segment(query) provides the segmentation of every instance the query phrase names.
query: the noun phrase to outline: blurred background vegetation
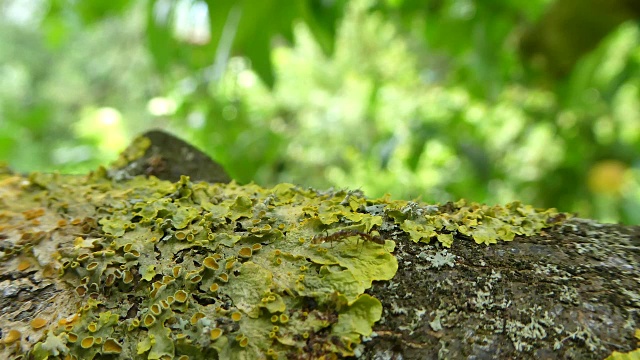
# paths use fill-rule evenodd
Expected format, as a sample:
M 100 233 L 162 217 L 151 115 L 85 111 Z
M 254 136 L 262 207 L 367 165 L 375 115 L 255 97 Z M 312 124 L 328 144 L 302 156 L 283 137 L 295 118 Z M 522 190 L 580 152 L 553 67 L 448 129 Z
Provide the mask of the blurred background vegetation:
M 163 128 L 193 143 L 224 165 L 232 177 L 242 183 L 253 181 L 266 186 L 285 181 L 320 188 L 359 188 L 373 198 L 389 192 L 393 198 L 441 202 L 462 198 L 490 204 L 518 200 L 540 207 L 552 207 L 605 221 L 640 224 L 640 3 L 635 0 L 421 0 L 148 0 L 142 1 L 0 0 L 0 159 L 18 171 L 84 172 L 112 161 L 136 134 L 152 128 Z

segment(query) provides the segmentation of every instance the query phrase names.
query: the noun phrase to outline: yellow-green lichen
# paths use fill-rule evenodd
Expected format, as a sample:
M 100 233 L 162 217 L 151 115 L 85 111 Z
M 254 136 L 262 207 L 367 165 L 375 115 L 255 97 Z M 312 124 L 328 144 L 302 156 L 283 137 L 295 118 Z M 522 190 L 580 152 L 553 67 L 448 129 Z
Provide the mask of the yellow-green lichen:
M 473 239 L 476 243 L 489 245 L 498 241 L 512 241 L 516 235 L 530 236 L 549 226 L 552 221 L 558 214 L 555 209 L 543 210 L 538 210 L 528 205 L 524 205 L 519 202 L 513 202 L 503 206 L 491 206 L 474 203 L 468 203 L 464 200 L 440 206 L 432 205 L 422 206 L 414 202 L 397 202 L 387 207 L 387 214 L 394 219 L 401 229 L 410 234 L 411 239 L 416 242 L 429 242 L 434 238 L 445 247 L 451 247 L 454 237 Z
M 629 352 L 623 353 L 616 351 L 613 352 L 610 356 L 605 359 L 608 360 L 640 360 L 640 329 L 636 329 L 635 334 L 635 336 L 638 340 L 638 348 Z
M 147 137 L 143 136 L 139 136 L 124 150 L 119 156 L 119 158 L 111 165 L 115 168 L 123 168 L 140 158 L 143 157 L 148 148 L 151 146 L 151 140 Z
M 392 253 L 396 242 L 379 238 L 403 230 L 414 241 L 438 240 L 445 246 L 468 237 L 484 243 L 513 239 L 516 234 L 528 235 L 546 226 L 553 212 L 539 212 L 516 203 L 503 208 L 457 203 L 438 207 L 385 199 L 369 200 L 354 192 L 319 192 L 284 184 L 268 189 L 253 185 L 191 183 L 186 176 L 174 183 L 141 177 L 115 183 L 99 172 L 86 177 L 33 174 L 28 185 L 20 184 L 19 176 L 0 179 L 0 192 L 18 192 L 22 208 L 4 209 L 7 224 L 16 224 L 36 215 L 54 225 L 42 232 L 53 236 L 56 255 L 49 260 L 73 290 L 79 305 L 74 320 L 55 325 L 30 351 L 36 360 L 58 355 L 88 359 L 110 354 L 132 359 L 182 358 L 256 358 L 265 354 L 280 358 L 352 356 L 362 337 L 371 334 L 373 324 L 381 318 L 381 301 L 363 293 L 376 281 L 393 279 L 399 265 Z M 31 253 L 19 243 L 23 239 L 16 229 L 7 239 L 12 248 L 2 254 L 2 261 L 23 261 L 17 257 Z

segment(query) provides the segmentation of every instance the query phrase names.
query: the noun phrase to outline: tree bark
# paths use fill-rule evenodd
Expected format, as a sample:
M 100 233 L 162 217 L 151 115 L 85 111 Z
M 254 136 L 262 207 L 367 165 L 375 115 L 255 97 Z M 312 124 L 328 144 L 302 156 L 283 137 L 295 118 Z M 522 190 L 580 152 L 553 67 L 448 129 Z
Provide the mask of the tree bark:
M 367 359 L 560 359 L 603 359 L 614 351 L 627 352 L 637 347 L 634 331 L 640 327 L 640 227 L 601 224 L 560 214 L 548 220 L 548 226 L 537 234 L 489 245 L 477 244 L 472 237 L 456 233 L 450 249 L 435 241 L 431 244 L 416 242 L 393 222 L 379 228 L 384 237 L 396 241 L 393 256 L 399 267 L 391 280 L 374 282 L 366 293 L 382 302 L 382 314 L 370 333 L 350 345 L 326 332 L 298 335 L 280 342 L 306 343 L 299 358 L 332 357 L 350 354 Z M 181 228 L 195 224 L 176 225 L 175 215 L 172 229 L 165 220 L 144 222 L 136 218 L 137 230 L 129 223 L 119 230 L 115 219 L 124 209 L 105 216 L 106 206 L 134 206 L 141 201 L 139 183 L 171 189 L 164 198 L 179 204 L 181 195 L 196 198 L 200 188 L 187 188 L 184 178 L 174 185 L 140 178 L 127 189 L 115 189 L 116 182 L 133 176 L 129 171 L 145 175 L 172 176 L 171 162 L 150 161 L 149 149 L 155 148 L 149 144 L 128 150 L 107 178 L 97 173 L 82 179 L 82 186 L 93 191 L 84 195 L 74 182 L 57 184 L 55 189 L 44 182 L 56 181 L 56 175 L 41 178 L 36 174 L 27 178 L 12 174 L 6 169 L 0 171 L 0 345 L 0 358 L 38 357 L 44 355 L 64 357 L 81 325 L 91 330 L 92 323 L 104 325 L 120 306 L 127 308 L 111 326 L 146 318 L 154 308 L 142 309 L 139 284 L 159 279 L 171 269 L 148 269 L 141 265 L 167 259 L 162 249 L 166 237 L 176 264 L 193 255 L 196 267 L 206 255 L 202 244 L 192 253 L 174 249 Z M 145 225 L 163 239 L 143 239 L 132 245 L 149 250 L 136 255 L 136 267 L 131 268 L 134 287 L 106 288 L 105 282 L 119 282 L 107 276 L 93 283 L 89 269 L 86 281 L 73 282 L 68 274 L 74 264 L 59 264 L 70 252 L 79 263 L 74 266 L 90 268 L 82 259 L 118 258 L 124 250 L 123 259 L 135 257 L 125 244 L 115 245 L 125 232 L 136 234 Z M 312 238 L 327 252 L 349 249 L 348 260 L 382 255 L 379 238 L 358 229 Z M 248 239 L 265 245 L 262 251 L 294 233 L 268 229 L 245 231 L 252 221 L 228 218 L 215 224 L 221 229 L 228 224 L 243 242 Z M 101 338 L 99 327 L 90 341 L 99 338 L 102 345 L 95 351 L 75 346 L 81 354 L 116 359 L 126 335 L 110 329 L 109 337 Z M 319 311 L 327 325 L 348 314 L 343 309 L 354 304 L 328 299 L 325 304 L 336 304 L 336 309 L 324 308 L 308 295 L 302 302 L 306 314 Z M 131 356 L 161 358 L 161 354 L 173 354 L 173 348 L 157 350 L 143 337 Z M 226 358 L 232 354 L 204 348 L 185 347 L 186 351 L 195 351 L 191 358 Z M 368 216 L 380 212 L 381 205 L 368 205 L 347 216 Z M 232 322 L 215 319 L 225 332 L 237 331 Z M 241 276 L 246 268 L 256 269 L 257 260 L 238 269 L 231 276 Z M 20 208 L 34 199 L 44 205 L 43 209 Z M 93 297 L 105 303 L 97 306 L 94 318 L 89 317 Z M 346 208 L 357 192 L 348 192 L 339 206 Z M 221 299 L 196 299 L 194 304 L 204 307 Z M 326 192 L 307 192 L 312 198 L 331 199 Z M 367 301 L 361 309 L 376 308 L 370 297 L 357 297 Z M 232 270 L 236 259 L 246 261 L 235 255 L 228 258 L 227 267 Z M 226 182 L 226 175 L 220 167 L 214 178 Z M 347 243 L 348 234 L 355 234 L 362 242 Z M 85 218 L 56 219 L 73 214 L 85 214 Z M 59 194 L 69 192 L 74 200 L 61 199 Z M 40 193 L 26 191 L 36 186 L 46 189 Z M 288 261 L 305 261 L 303 257 L 292 256 Z M 122 196 L 125 202 L 112 202 L 114 196 Z M 179 325 L 165 318 L 167 328 Z M 242 304 L 226 299 L 227 303 L 240 308 Z M 191 323 L 201 325 L 200 318 L 195 315 Z M 59 277 L 62 265 L 66 270 L 65 277 Z M 109 299 L 120 299 L 118 304 L 108 304 Z M 196 269 L 185 278 L 195 279 Z M 321 239 L 331 239 L 331 244 L 321 244 Z M 174 311 L 187 314 L 186 307 Z M 409 204 L 429 209 L 434 206 Z M 209 204 L 211 212 L 221 210 Z M 318 208 L 328 204 L 318 200 Z M 262 234 L 279 235 L 269 239 Z M 242 348 L 242 338 L 235 337 Z M 108 254 L 108 248 L 119 251 Z M 234 207 L 243 207 L 237 200 Z
M 387 354 L 396 359 L 460 359 L 465 358 L 488 359 L 603 359 L 613 351 L 628 351 L 635 348 L 638 340 L 633 335 L 640 322 L 640 270 L 640 228 L 635 226 L 607 225 L 584 219 L 571 219 L 537 236 L 515 238 L 513 242 L 501 242 L 487 246 L 468 241 L 456 241 L 450 249 L 410 242 L 399 243 L 394 254 L 399 260 L 399 270 L 392 281 L 374 284 L 369 294 L 381 299 L 384 307 L 382 320 L 375 328 L 377 335 L 367 343 L 366 358 L 378 358 L 376 354 Z

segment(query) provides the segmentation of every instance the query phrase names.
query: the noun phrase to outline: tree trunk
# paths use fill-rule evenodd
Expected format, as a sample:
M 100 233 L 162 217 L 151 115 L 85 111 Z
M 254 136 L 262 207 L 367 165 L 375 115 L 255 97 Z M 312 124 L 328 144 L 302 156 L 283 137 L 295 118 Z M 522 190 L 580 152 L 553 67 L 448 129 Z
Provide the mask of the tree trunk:
M 539 212 L 517 203 L 504 207 L 488 207 L 460 202 L 438 206 L 383 199 L 366 199 L 357 191 L 320 192 L 282 184 L 268 190 L 255 185 L 192 183 L 185 176 L 173 183 L 155 178 L 176 176 L 171 160 L 153 138 L 170 147 L 171 138 L 155 134 L 135 143 L 110 170 L 101 169 L 86 176 L 42 175 L 23 176 L 0 170 L 0 358 L 120 358 L 124 359 L 331 358 L 359 356 L 368 359 L 516 359 L 602 359 L 614 351 L 627 352 L 637 347 L 634 332 L 640 320 L 640 243 L 639 228 L 601 224 L 548 211 Z M 197 161 L 211 173 L 198 175 L 203 180 L 225 182 L 229 179 L 217 163 L 206 164 L 191 146 L 177 141 L 176 150 Z

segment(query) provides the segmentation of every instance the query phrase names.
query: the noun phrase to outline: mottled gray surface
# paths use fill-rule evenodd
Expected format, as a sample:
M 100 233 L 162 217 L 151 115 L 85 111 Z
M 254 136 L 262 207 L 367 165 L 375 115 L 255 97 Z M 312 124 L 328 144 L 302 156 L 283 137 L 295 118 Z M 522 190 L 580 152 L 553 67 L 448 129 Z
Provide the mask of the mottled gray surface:
M 375 333 L 362 350 L 362 358 L 377 359 L 603 359 L 613 351 L 629 351 L 637 347 L 634 332 L 640 325 L 640 228 L 616 225 L 603 225 L 588 220 L 572 219 L 538 236 L 526 238 L 518 237 L 512 242 L 501 242 L 491 246 L 479 245 L 470 240 L 456 239 L 451 249 L 396 239 L 399 271 L 393 281 L 375 284 L 369 293 L 379 298 L 384 307 L 382 320 L 374 327 Z

